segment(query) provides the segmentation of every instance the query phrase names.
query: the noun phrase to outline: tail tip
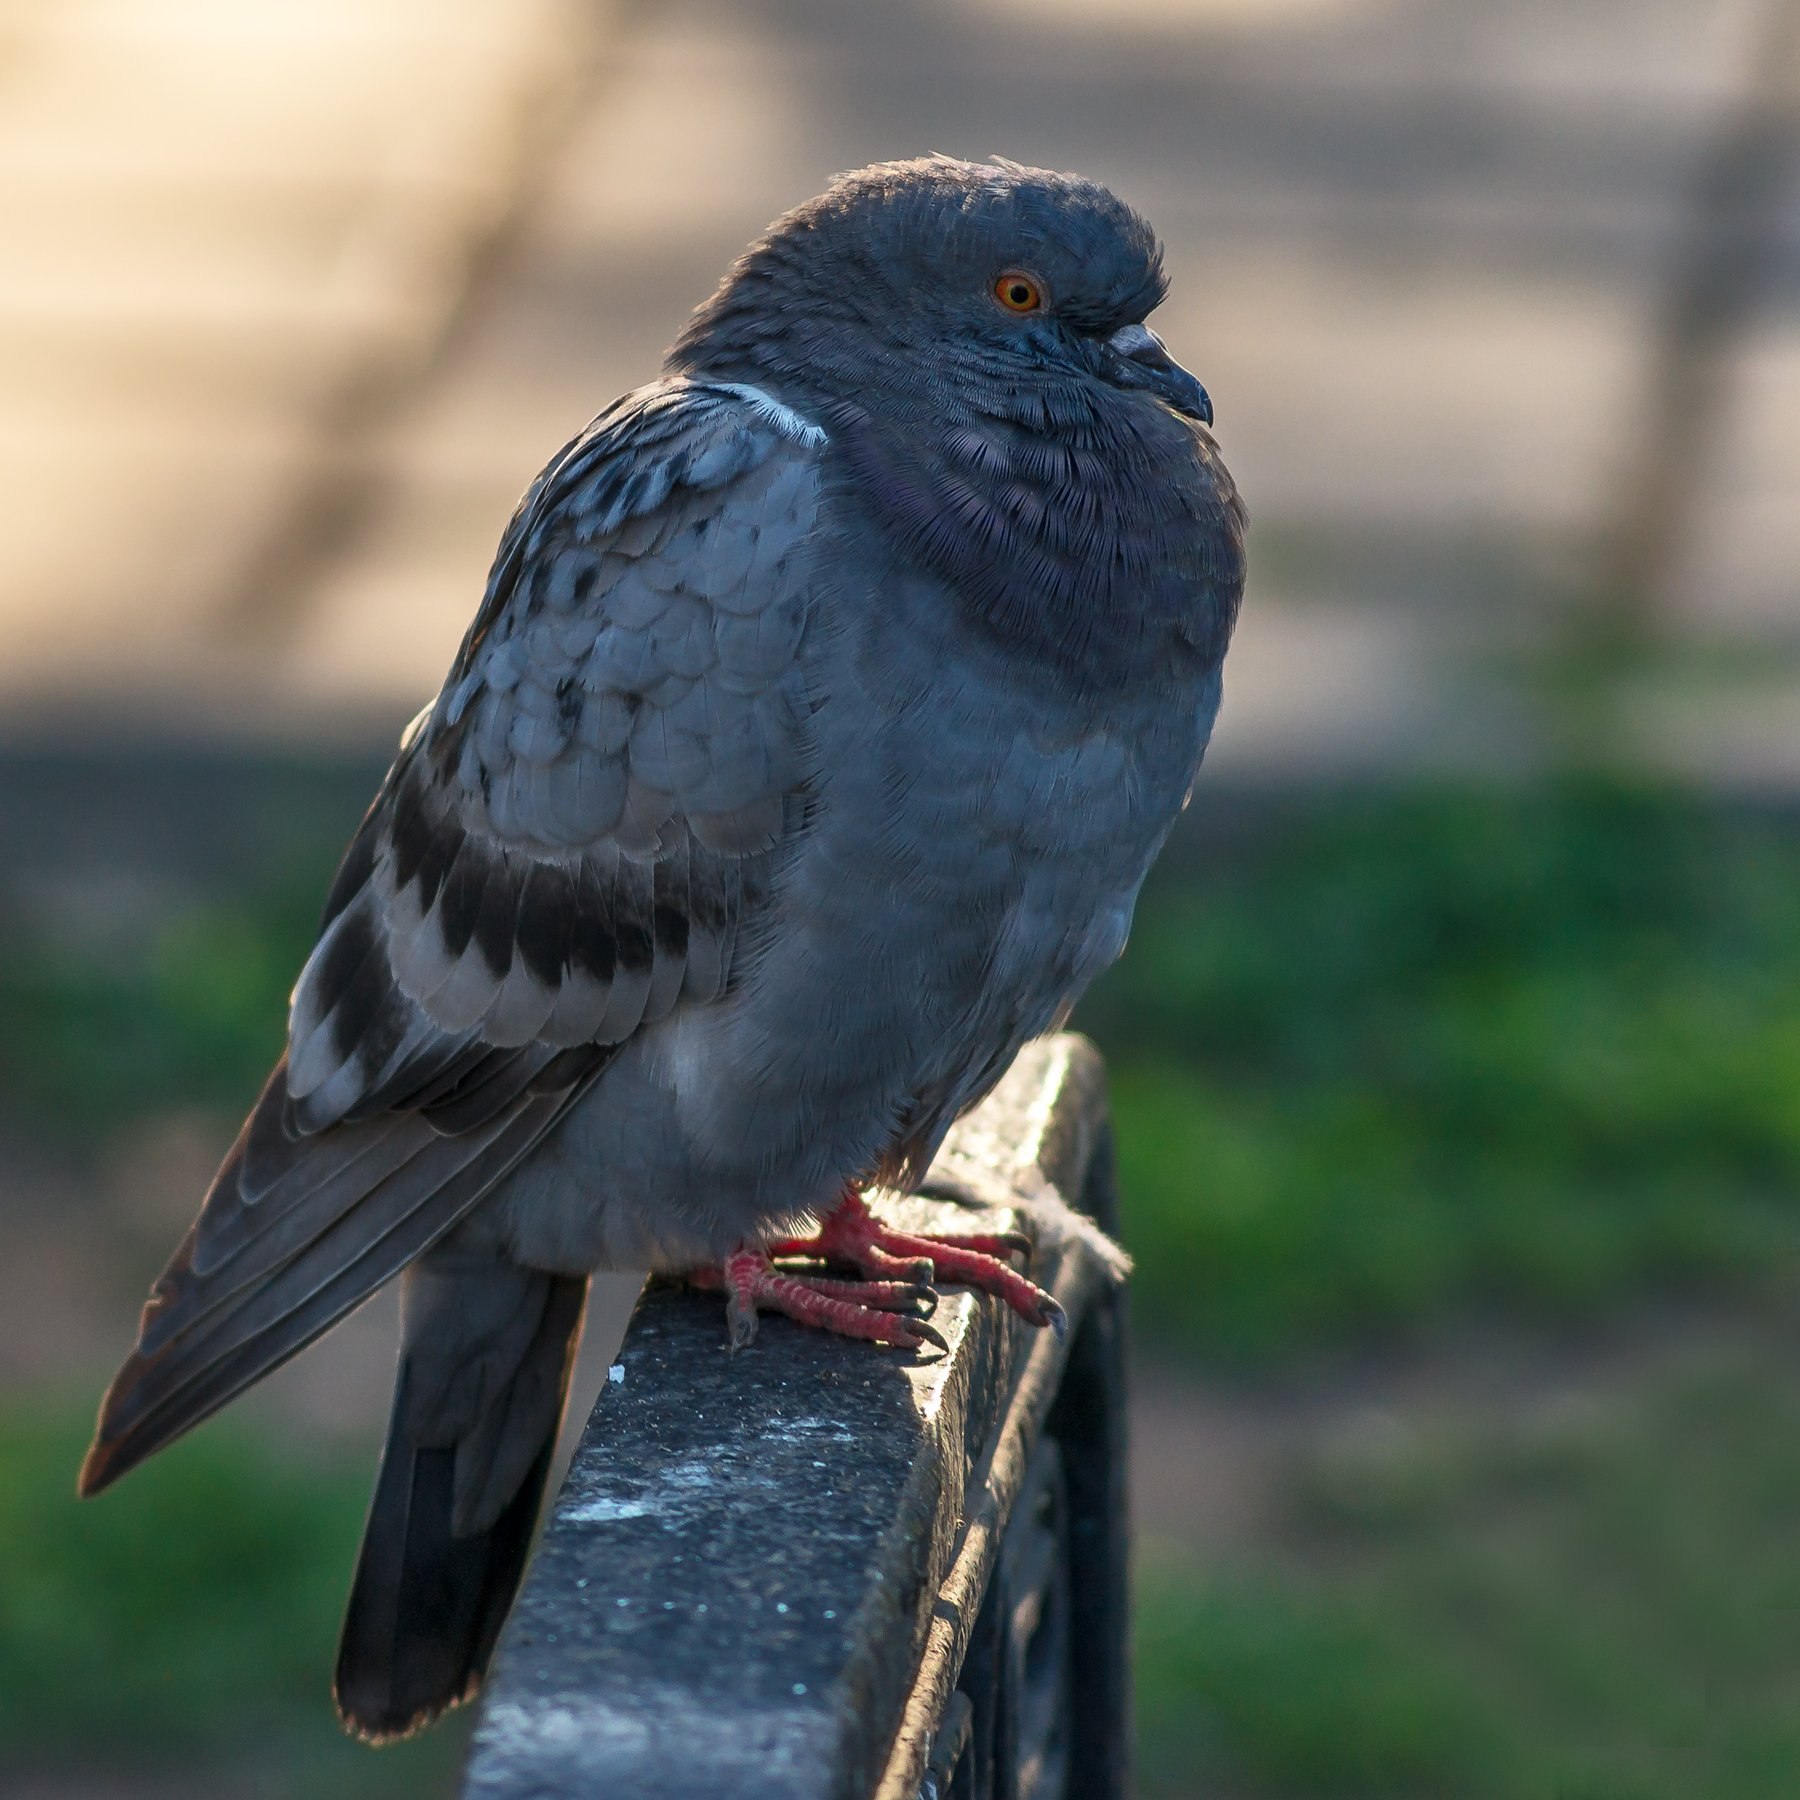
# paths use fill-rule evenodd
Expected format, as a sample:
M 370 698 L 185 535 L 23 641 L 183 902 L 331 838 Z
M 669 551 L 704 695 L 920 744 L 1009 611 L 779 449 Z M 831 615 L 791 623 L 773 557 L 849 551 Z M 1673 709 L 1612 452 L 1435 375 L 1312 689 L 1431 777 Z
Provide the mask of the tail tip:
M 433 1726 L 449 1712 L 473 1699 L 482 1685 L 482 1674 L 472 1674 L 460 1690 L 409 1709 L 395 1707 L 390 1701 L 372 1702 L 354 1694 L 351 1680 L 341 1668 L 333 1685 L 333 1702 L 344 1733 L 372 1747 L 383 1747 L 405 1741 Z

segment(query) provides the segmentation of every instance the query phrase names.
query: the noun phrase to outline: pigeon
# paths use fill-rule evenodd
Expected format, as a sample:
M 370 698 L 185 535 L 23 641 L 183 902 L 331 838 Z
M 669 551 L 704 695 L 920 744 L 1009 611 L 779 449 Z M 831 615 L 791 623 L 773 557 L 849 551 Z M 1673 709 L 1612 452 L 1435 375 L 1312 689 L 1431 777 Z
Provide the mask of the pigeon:
M 1155 233 L 1106 187 L 1072 174 L 931 156 L 851 172 L 767 228 L 680 332 L 658 379 L 616 400 L 550 460 L 506 527 L 479 607 L 437 698 L 414 723 L 341 864 L 291 1001 L 287 1047 L 143 1312 L 136 1346 L 106 1395 L 79 1489 L 94 1494 L 282 1363 L 398 1275 L 403 1337 L 391 1422 L 344 1626 L 334 1692 L 346 1728 L 377 1741 L 405 1734 L 475 1692 L 522 1572 L 560 1423 L 591 1272 L 648 1268 L 724 1294 L 730 1343 L 748 1344 L 762 1311 L 907 1352 L 944 1344 L 928 1320 L 937 1281 L 973 1285 L 1037 1325 L 1060 1326 L 1061 1309 L 1015 1262 L 1030 1245 L 1005 1235 L 911 1236 L 884 1223 L 869 1193 L 917 1187 L 950 1126 L 1123 950 L 1138 889 L 1190 793 L 1214 719 L 1244 578 L 1244 512 L 1211 433 L 1211 400 L 1145 322 L 1167 287 Z

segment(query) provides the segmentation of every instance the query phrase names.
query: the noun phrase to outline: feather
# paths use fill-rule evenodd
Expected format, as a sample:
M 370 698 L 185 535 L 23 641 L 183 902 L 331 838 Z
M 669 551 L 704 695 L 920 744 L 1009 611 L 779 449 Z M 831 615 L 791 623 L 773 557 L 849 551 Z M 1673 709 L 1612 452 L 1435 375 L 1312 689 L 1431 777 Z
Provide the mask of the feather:
M 484 1670 L 523 1567 L 549 1467 L 580 1332 L 587 1280 L 537 1275 L 499 1265 L 452 1264 L 449 1273 L 432 1281 L 439 1305 L 416 1307 L 414 1289 L 432 1266 L 429 1258 L 408 1279 L 402 1357 L 386 1447 L 345 1621 L 333 1687 L 345 1724 L 375 1741 L 403 1735 L 468 1695 Z M 490 1324 L 496 1287 L 508 1315 L 497 1333 Z M 463 1378 L 471 1361 L 483 1372 L 479 1385 Z
M 436 703 L 410 733 L 332 883 L 318 944 L 295 987 L 288 1047 L 145 1310 L 137 1348 L 109 1390 L 82 1489 L 102 1487 L 282 1362 L 442 1237 L 536 1144 L 646 1018 L 723 989 L 737 904 L 769 889 L 721 866 L 774 848 L 761 828 L 709 850 L 689 825 L 683 787 L 701 788 L 724 753 L 772 779 L 797 759 L 743 739 L 744 712 L 694 695 L 717 661 L 713 616 L 701 591 L 712 577 L 716 520 L 754 508 L 779 466 L 789 504 L 765 527 L 733 527 L 730 576 L 737 613 L 756 612 L 740 578 L 811 528 L 800 497 L 817 497 L 819 433 L 742 391 L 676 380 L 628 397 L 558 454 L 507 528 L 480 608 Z M 489 1472 L 451 1476 L 448 1497 L 427 1449 L 407 1463 L 393 1529 L 410 1544 L 418 1504 L 493 1528 L 529 1478 L 535 1447 L 510 1437 L 504 1408 L 472 1438 Z M 789 608 L 774 636 L 753 630 L 759 656 L 791 639 L 802 601 L 776 582 L 762 601 Z M 552 1356 L 514 1398 L 541 1413 Z M 515 1580 L 530 1508 L 502 1558 Z M 744 804 L 781 817 L 783 794 L 744 795 Z M 709 741 L 727 723 L 739 734 L 723 752 Z M 680 707 L 679 725 L 654 709 Z
M 536 1096 L 461 1138 L 439 1136 L 421 1119 L 379 1123 L 300 1140 L 295 1146 L 296 1172 L 311 1194 L 287 1213 L 288 1232 L 256 1242 L 257 1257 L 241 1250 L 210 1275 L 195 1266 L 196 1229 L 180 1247 L 145 1310 L 140 1347 L 116 1377 L 103 1406 L 96 1437 L 80 1476 L 81 1492 L 94 1493 L 207 1416 L 306 1345 L 447 1231 L 548 1129 L 574 1089 Z M 371 1186 L 345 1194 L 306 1165 L 322 1161 L 335 1166 L 365 1150 L 363 1131 L 396 1131 L 411 1152 Z M 206 1207 L 237 1207 L 235 1151 L 215 1183 Z M 279 1069 L 258 1108 L 278 1108 L 286 1097 Z

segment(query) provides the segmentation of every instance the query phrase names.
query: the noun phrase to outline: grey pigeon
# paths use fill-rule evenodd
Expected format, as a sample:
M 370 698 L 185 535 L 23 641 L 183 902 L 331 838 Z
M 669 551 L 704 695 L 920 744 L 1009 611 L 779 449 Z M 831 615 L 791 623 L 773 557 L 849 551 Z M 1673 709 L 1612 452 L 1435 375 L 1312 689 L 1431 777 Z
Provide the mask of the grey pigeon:
M 949 1127 L 1122 950 L 1138 889 L 1190 791 L 1212 725 L 1243 577 L 1243 513 L 1210 434 L 1210 401 L 1143 322 L 1165 293 L 1157 239 L 1104 187 L 1072 175 L 938 157 L 861 169 L 772 225 L 680 334 L 660 379 L 616 401 L 551 460 L 505 530 L 481 605 L 437 699 L 413 727 L 343 861 L 292 1002 L 287 1048 L 143 1313 L 137 1346 L 107 1394 L 80 1487 L 92 1494 L 226 1403 L 403 1270 L 403 1344 L 390 1430 L 346 1621 L 335 1690 L 347 1725 L 372 1738 L 403 1733 L 474 1691 L 520 1576 L 557 1432 L 591 1270 L 649 1267 L 725 1291 L 733 1342 L 752 1336 L 758 1307 L 894 1347 L 942 1342 L 924 1318 L 933 1277 L 987 1288 L 1039 1325 L 1061 1317 L 996 1237 L 910 1239 L 881 1224 L 862 1191 L 918 1182 Z

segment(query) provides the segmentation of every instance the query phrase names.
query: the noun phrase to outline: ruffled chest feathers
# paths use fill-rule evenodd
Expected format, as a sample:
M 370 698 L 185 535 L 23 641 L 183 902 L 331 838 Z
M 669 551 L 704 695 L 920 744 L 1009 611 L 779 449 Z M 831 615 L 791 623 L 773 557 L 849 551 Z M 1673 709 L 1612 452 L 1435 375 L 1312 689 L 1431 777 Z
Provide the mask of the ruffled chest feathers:
M 1008 395 L 1004 416 L 969 411 L 921 430 L 847 404 L 839 407 L 829 429 L 850 490 L 902 555 L 943 582 L 972 625 L 1006 647 L 1087 686 L 1181 677 L 1222 658 L 1242 584 L 1242 518 L 1233 487 L 1207 435 L 1158 406 L 1064 408 L 1054 417 L 1023 395 Z

